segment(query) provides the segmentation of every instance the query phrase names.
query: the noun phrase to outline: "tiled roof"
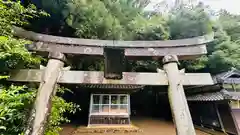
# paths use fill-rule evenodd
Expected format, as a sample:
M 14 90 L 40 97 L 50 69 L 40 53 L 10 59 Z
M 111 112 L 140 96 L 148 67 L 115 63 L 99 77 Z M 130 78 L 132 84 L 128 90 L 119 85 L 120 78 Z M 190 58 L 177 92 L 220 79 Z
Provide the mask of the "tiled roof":
M 239 83 L 240 85 L 240 78 L 239 76 L 239 78 L 231 78 L 232 75 L 238 75 L 240 76 L 240 72 L 239 70 L 233 69 L 232 70 L 218 74 L 213 77 L 214 83 Z
M 128 85 L 114 84 L 82 84 L 80 85 L 79 86 L 79 87 L 90 88 L 105 89 L 141 89 L 145 87 L 141 85 Z
M 189 101 L 217 101 L 224 100 L 224 97 L 222 93 L 220 92 L 217 92 L 213 93 L 207 93 L 199 94 L 191 96 L 188 96 L 187 99 Z
M 229 92 L 226 90 L 222 90 L 218 92 L 215 92 L 207 93 L 192 95 L 193 96 L 188 96 L 187 99 L 189 101 L 214 101 L 229 100 L 240 100 L 240 92 Z

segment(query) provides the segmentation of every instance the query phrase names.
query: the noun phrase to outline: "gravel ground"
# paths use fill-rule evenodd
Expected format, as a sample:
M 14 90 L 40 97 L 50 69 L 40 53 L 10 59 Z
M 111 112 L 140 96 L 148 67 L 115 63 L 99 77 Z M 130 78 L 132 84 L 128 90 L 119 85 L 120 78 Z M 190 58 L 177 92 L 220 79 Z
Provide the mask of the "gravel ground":
M 132 120 L 133 125 L 134 125 L 141 129 L 143 131 L 141 132 L 123 133 L 118 133 L 120 132 L 114 133 L 110 132 L 110 133 L 73 133 L 74 131 L 83 129 L 84 131 L 84 127 L 75 127 L 70 125 L 64 126 L 63 127 L 63 131 L 59 134 L 62 135 L 176 135 L 175 130 L 173 123 L 165 121 L 148 118 L 142 118 L 140 119 L 136 119 Z M 209 134 L 201 132 L 202 131 L 196 130 L 197 135 L 209 135 Z

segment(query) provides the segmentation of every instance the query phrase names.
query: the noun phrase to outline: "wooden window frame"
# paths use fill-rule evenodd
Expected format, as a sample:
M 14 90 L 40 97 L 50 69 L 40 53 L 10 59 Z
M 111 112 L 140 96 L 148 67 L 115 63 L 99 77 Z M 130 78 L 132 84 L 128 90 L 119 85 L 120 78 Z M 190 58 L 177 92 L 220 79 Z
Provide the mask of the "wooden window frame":
M 112 116 L 110 115 L 114 116 L 115 115 L 124 116 L 128 115 L 129 116 L 131 111 L 130 110 L 130 95 L 128 94 L 91 94 L 90 104 L 89 111 L 89 116 L 94 115 L 105 115 Z M 114 105 L 118 106 L 118 109 L 120 109 L 120 106 L 127 106 L 127 112 L 125 113 L 114 113 L 110 111 L 112 105 Z M 121 104 L 120 101 L 120 97 L 122 96 L 126 96 L 127 100 L 127 103 L 125 104 Z M 113 96 L 117 96 L 117 104 L 112 104 L 111 101 L 111 97 Z M 108 96 L 109 98 L 108 104 L 103 104 L 103 96 Z M 94 104 L 93 101 L 94 101 L 93 98 L 95 96 L 99 96 L 99 104 Z M 99 109 L 98 107 L 99 112 L 94 113 L 92 112 L 93 108 L 94 105 L 98 105 Z M 108 112 L 103 112 L 101 107 L 105 105 L 109 107 L 109 108 Z

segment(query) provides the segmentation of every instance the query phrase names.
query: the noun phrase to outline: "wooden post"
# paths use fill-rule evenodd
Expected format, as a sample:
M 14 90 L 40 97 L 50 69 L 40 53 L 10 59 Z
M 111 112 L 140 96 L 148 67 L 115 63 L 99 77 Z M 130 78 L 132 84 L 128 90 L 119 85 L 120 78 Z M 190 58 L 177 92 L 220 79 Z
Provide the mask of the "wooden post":
M 226 133 L 223 123 L 222 118 L 221 120 L 221 116 L 219 112 L 218 105 L 217 103 L 213 103 L 214 105 L 214 109 L 215 107 L 216 112 L 220 125 L 223 132 Z
M 184 91 L 182 83 L 182 79 L 180 75 L 180 71 L 178 69 L 178 64 L 177 66 L 178 60 L 178 59 L 176 55 L 168 55 L 163 58 L 164 69 L 167 75 L 168 79 L 169 86 L 168 91 L 169 100 L 172 112 L 175 125 L 177 129 L 177 135 L 196 135 L 193 124 L 189 109 Z
M 51 98 L 55 95 L 56 91 L 56 87 L 58 78 L 63 67 L 65 58 L 64 54 L 57 52 L 53 52 L 49 53 L 49 60 L 44 72 L 44 75 L 42 76 L 42 80 L 39 87 L 35 102 L 34 107 L 31 114 L 27 128 L 25 132 L 25 135 L 44 135 L 45 130 L 45 126 L 50 112 L 51 110 Z

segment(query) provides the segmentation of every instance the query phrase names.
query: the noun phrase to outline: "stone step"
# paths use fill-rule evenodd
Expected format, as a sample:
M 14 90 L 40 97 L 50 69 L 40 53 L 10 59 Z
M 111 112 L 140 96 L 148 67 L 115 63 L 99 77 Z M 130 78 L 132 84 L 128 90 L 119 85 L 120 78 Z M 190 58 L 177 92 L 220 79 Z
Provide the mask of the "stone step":
M 142 132 L 138 127 L 131 125 L 95 125 L 97 126 L 93 125 L 95 126 L 83 127 L 79 127 L 71 134 L 73 135 L 77 135 L 81 133 L 123 133 Z

